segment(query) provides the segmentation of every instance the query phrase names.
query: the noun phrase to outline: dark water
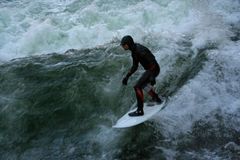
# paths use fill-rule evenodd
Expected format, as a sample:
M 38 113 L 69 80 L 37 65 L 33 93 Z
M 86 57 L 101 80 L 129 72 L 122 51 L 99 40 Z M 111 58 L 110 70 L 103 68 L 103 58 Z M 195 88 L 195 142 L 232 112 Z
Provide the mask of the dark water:
M 113 43 L 93 49 L 79 50 L 70 50 L 63 54 L 59 54 L 55 53 L 51 54 L 12 60 L 0 66 L 0 159 L 84 159 L 171 159 L 172 152 L 175 152 L 173 159 L 208 159 L 221 157 L 219 159 L 235 159 L 239 156 L 237 152 L 223 149 L 224 145 L 231 141 L 239 143 L 239 132 L 228 123 L 239 123 L 239 114 L 222 116 L 221 110 L 214 111 L 211 115 L 213 118 L 206 117 L 198 121 L 193 122 L 192 128 L 190 132 L 181 134 L 176 137 L 167 137 L 162 134 L 162 127 L 151 121 L 132 128 L 120 130 L 111 128 L 118 118 L 127 111 L 135 99 L 132 87 L 134 81 L 140 73 L 137 73 L 130 82 L 128 87 L 121 87 L 121 79 L 131 63 L 130 59 L 118 45 L 118 43 Z M 201 51 L 195 56 L 191 56 L 191 52 L 189 49 L 189 54 L 180 55 L 172 59 L 171 65 L 166 73 L 162 73 L 162 81 L 157 86 L 157 90 L 166 96 L 174 96 L 186 83 L 197 75 L 207 60 L 206 51 Z M 182 72 L 174 72 L 179 69 Z
M 132 1 L 94 0 L 44 0 L 40 1 L 24 0 L 1 0 L 0 6 L 0 160 L 119 160 L 236 160 L 240 159 L 240 41 L 240 0 L 194 0 L 136 0 Z M 125 51 L 119 46 L 121 37 L 127 34 L 133 35 L 135 41 L 144 45 L 152 51 L 161 67 L 161 72 L 157 79 L 156 90 L 160 94 L 169 98 L 165 109 L 158 113 L 149 121 L 135 127 L 124 129 L 113 129 L 112 125 L 135 103 L 135 95 L 132 87 L 143 71 L 141 67 L 129 80 L 128 86 L 122 86 L 121 81 L 131 65 L 130 53 Z M 146 101 L 150 98 L 145 96 Z

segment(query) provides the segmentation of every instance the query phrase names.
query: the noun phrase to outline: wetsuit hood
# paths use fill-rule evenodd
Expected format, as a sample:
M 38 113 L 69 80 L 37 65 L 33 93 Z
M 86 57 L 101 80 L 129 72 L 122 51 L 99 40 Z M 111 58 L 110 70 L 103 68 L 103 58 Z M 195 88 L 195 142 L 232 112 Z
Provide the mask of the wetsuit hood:
M 133 38 L 129 35 L 127 35 L 123 37 L 121 41 L 121 45 L 123 45 L 127 44 L 128 45 L 130 50 L 134 50 L 133 49 L 135 45 Z

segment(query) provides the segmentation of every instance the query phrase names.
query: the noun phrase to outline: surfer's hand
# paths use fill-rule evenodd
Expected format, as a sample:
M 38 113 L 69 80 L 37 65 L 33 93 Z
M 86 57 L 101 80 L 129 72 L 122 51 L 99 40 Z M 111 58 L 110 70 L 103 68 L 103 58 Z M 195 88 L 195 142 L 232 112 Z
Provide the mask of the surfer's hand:
M 127 85 L 128 77 L 124 77 L 126 78 L 123 78 L 122 83 L 123 85 Z

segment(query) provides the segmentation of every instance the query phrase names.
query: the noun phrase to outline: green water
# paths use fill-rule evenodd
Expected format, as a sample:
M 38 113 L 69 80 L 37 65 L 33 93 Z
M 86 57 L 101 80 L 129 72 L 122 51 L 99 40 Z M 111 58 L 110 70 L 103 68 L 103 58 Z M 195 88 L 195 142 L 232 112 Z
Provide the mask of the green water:
M 136 0 L 132 1 L 94 0 L 44 0 L 40 1 L 20 0 L 5 0 L 0 2 L 0 160 L 51 160 L 56 159 L 79 160 L 157 160 L 170 160 L 174 159 L 185 160 L 240 159 L 240 130 L 239 126 L 240 120 L 240 69 L 239 65 L 240 55 L 240 44 L 239 40 L 240 30 L 239 23 L 240 3 L 236 0 L 196 1 L 184 0 Z M 156 90 L 160 95 L 168 97 L 168 102 L 166 108 L 157 114 L 149 121 L 138 126 L 126 129 L 113 129 L 112 125 L 136 102 L 133 87 L 139 77 L 144 72 L 142 67 L 129 79 L 129 86 L 122 86 L 121 82 L 131 65 L 131 55 L 119 46 L 121 38 L 127 34 L 133 35 L 135 41 L 144 45 L 152 51 L 162 70 L 157 78 Z M 145 96 L 146 101 L 150 98 Z

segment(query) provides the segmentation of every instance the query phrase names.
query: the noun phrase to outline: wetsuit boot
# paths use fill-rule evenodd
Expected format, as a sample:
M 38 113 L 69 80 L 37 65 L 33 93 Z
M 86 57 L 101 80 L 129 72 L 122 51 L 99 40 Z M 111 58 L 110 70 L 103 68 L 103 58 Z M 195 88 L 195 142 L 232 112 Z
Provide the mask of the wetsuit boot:
M 152 101 L 158 103 L 156 104 L 161 104 L 162 102 L 163 101 L 159 98 L 158 94 L 156 94 L 153 90 L 152 88 L 148 93 L 152 98 Z
M 143 116 L 144 114 L 143 109 L 137 109 L 137 110 L 128 114 L 130 117 Z

